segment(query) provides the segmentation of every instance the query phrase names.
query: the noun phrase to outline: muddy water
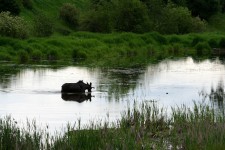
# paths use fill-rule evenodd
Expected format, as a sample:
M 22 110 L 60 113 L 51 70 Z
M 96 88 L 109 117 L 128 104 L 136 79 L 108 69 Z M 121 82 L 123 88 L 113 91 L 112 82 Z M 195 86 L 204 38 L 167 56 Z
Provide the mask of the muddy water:
M 43 126 L 48 125 L 52 131 L 61 128 L 69 122 L 72 123 L 77 122 L 80 118 L 83 125 L 91 120 L 107 120 L 112 121 L 120 118 L 121 114 L 128 106 L 133 104 L 134 100 L 137 102 L 141 102 L 145 101 L 151 103 L 153 99 L 159 105 L 165 107 L 175 106 L 183 104 L 189 105 L 193 105 L 193 100 L 198 101 L 203 98 L 199 96 L 202 91 L 207 93 L 213 88 L 220 84 L 224 85 L 225 75 L 225 64 L 218 60 L 208 60 L 197 62 L 190 58 L 175 60 L 165 60 L 156 64 L 149 64 L 148 66 L 141 68 L 94 68 L 70 66 L 66 67 L 51 68 L 48 66 L 30 66 L 28 67 L 12 65 L 1 65 L 0 70 L 0 116 L 10 115 L 20 122 L 26 122 L 26 119 L 35 119 L 38 124 Z M 61 84 L 69 82 L 76 82 L 81 79 L 85 82 L 91 82 L 95 88 L 91 94 L 81 95 L 74 95 L 66 96 L 61 94 Z

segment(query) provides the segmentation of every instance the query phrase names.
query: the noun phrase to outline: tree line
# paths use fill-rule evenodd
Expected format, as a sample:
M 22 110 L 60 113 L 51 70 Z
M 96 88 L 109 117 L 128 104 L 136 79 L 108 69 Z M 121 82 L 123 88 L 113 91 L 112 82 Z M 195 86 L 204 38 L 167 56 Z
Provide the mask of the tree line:
M 164 34 L 183 34 L 193 32 L 201 32 L 205 30 L 209 18 L 216 13 L 224 13 L 225 9 L 225 0 L 154 0 L 88 0 L 86 7 L 81 9 L 73 3 L 63 3 L 58 11 L 58 19 L 64 22 L 71 30 L 80 31 L 85 31 L 109 33 L 114 32 L 130 32 L 141 33 L 155 31 Z M 16 15 L 15 19 L 22 21 L 22 19 L 18 19 L 20 12 L 22 8 L 33 9 L 34 0 L 0 0 L 0 17 L 7 19 L 0 19 L 0 33 L 4 35 L 9 34 L 4 27 L 5 23 L 13 20 L 13 18 L 8 15 Z M 34 30 L 38 36 L 50 36 L 54 31 L 54 25 L 48 16 L 41 14 L 34 19 Z M 7 11 L 12 14 L 7 13 L 1 14 Z M 18 23 L 20 26 L 25 23 Z M 16 26 L 17 23 L 13 22 Z M 25 37 L 23 33 L 23 37 Z

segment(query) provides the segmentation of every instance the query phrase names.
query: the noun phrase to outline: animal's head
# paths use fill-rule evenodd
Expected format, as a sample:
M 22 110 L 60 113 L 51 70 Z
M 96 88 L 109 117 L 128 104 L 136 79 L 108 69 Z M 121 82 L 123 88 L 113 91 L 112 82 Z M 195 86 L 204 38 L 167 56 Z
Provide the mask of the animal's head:
M 91 92 L 91 89 L 95 87 L 92 87 L 92 85 L 91 81 L 89 85 L 87 82 L 86 86 L 87 85 L 88 92 Z

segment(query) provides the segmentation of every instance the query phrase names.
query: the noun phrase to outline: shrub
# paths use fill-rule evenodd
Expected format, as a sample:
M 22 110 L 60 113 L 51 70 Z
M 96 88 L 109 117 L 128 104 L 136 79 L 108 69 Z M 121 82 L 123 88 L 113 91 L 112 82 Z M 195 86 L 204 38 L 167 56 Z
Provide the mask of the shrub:
M 203 21 L 201 21 L 201 19 L 197 17 L 195 18 L 193 18 L 190 11 L 185 7 L 177 6 L 170 4 L 169 4 L 163 10 L 162 9 L 163 13 L 161 17 L 159 17 L 159 21 L 163 22 L 160 24 L 159 25 L 158 30 L 162 33 L 170 34 L 172 33 L 181 34 L 193 32 L 200 32 L 204 30 L 205 26 L 205 22 Z
M 194 46 L 196 46 L 199 42 L 203 42 L 205 40 L 203 38 L 196 36 L 198 37 L 195 37 L 192 41 L 191 45 Z
M 217 48 L 218 47 L 218 43 L 217 40 L 213 39 L 211 39 L 208 41 L 208 45 L 209 44 L 211 48 Z
M 33 1 L 31 0 L 22 0 L 22 3 L 24 7 L 28 9 L 32 9 L 33 7 Z
M 21 10 L 20 5 L 18 0 L 0 0 L 0 12 L 7 11 L 11 12 L 12 14 L 17 15 L 19 14 Z
M 60 18 L 63 20 L 72 27 L 74 27 L 74 28 L 78 26 L 79 14 L 79 12 L 75 6 L 69 3 L 65 3 L 60 9 Z
M 5 36 L 13 37 L 15 38 L 19 38 L 23 39 L 28 37 L 29 29 L 29 28 L 27 24 L 21 17 L 13 16 L 9 13 L 11 12 L 1 12 L 0 15 L 0 35 Z
M 50 50 L 47 54 L 47 59 L 51 61 L 52 60 L 57 60 L 59 57 L 58 51 L 54 50 Z
M 178 38 L 179 37 L 174 35 L 170 37 L 169 42 L 170 43 L 178 43 L 182 41 L 180 40 L 182 39 Z
M 75 61 L 79 59 L 81 59 L 85 60 L 87 57 L 86 53 L 79 50 L 78 49 L 74 49 L 72 53 L 72 57 L 74 61 L 75 59 Z
M 31 54 L 31 58 L 36 61 L 40 61 L 42 58 L 42 52 L 38 50 L 34 50 Z
M 150 35 L 152 36 L 154 40 L 160 44 L 167 44 L 167 39 L 162 35 L 156 32 L 152 32 Z
M 43 37 L 52 35 L 53 31 L 53 25 L 54 27 L 52 20 L 44 14 L 42 14 L 38 15 L 35 19 L 35 26 L 34 24 L 35 31 L 37 36 L 39 36 Z
M 107 9 L 109 7 L 102 6 L 95 10 L 91 10 L 85 13 L 85 14 L 81 19 L 81 30 L 89 31 L 94 32 L 102 32 L 107 33 L 111 32 L 113 28 L 112 21 L 112 12 L 110 12 L 111 8 Z
M 18 53 L 19 61 L 20 63 L 24 63 L 28 62 L 29 58 L 29 56 L 27 52 L 23 50 L 20 50 Z
M 143 32 L 150 31 L 150 26 L 147 8 L 143 3 L 138 0 L 123 0 L 119 1 L 116 12 L 116 28 L 118 31 L 135 32 Z
M 207 22 L 205 20 L 201 20 L 199 17 L 196 17 L 192 18 L 191 26 L 190 31 L 191 32 L 202 32 L 206 30 Z
M 206 55 L 210 55 L 211 53 L 211 49 L 208 43 L 204 42 L 202 42 L 198 43 L 195 47 L 197 56 L 198 55 L 199 56 Z
M 10 61 L 12 59 L 11 56 L 7 53 L 0 53 L 0 60 L 3 61 Z
M 221 48 L 225 48 L 225 38 L 221 38 L 220 42 L 219 43 L 219 47 Z

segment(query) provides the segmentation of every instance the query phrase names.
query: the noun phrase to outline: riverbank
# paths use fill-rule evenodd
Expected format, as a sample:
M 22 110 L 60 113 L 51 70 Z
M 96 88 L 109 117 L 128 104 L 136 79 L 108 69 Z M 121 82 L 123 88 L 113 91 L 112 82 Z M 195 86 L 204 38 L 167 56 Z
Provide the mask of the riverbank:
M 83 32 L 75 32 L 67 36 L 61 36 L 57 35 L 46 38 L 31 38 L 22 40 L 4 37 L 0 37 L 0 61 L 11 61 L 19 63 L 25 63 L 29 64 L 31 63 L 42 64 L 48 62 L 62 62 L 66 64 L 74 64 L 96 66 L 136 66 L 168 58 L 192 56 L 194 58 L 207 58 L 211 57 L 213 47 L 214 48 L 225 48 L 225 36 L 221 33 L 206 33 L 196 34 L 174 35 L 164 35 L 154 32 L 142 34 L 126 33 L 118 33 L 106 34 Z
M 44 131 L 35 125 L 35 121 L 30 122 L 28 121 L 26 128 L 19 128 L 16 121 L 10 117 L 2 118 L 0 121 L 0 148 L 3 149 L 70 149 L 74 148 L 79 149 L 168 149 L 172 148 L 183 149 L 221 149 L 224 147 L 225 123 L 225 119 L 223 114 L 218 114 L 218 111 L 210 106 L 203 103 L 195 104 L 193 109 L 183 106 L 172 108 L 171 116 L 167 115 L 166 109 L 158 107 L 154 102 L 152 103 L 144 103 L 139 106 L 135 103 L 132 109 L 128 108 L 126 112 L 125 111 L 120 119 L 113 123 L 98 121 L 89 124 L 84 127 L 80 128 L 80 120 L 74 125 L 68 125 L 66 133 L 62 135 L 58 133 L 53 136 L 49 135 L 47 127 Z

